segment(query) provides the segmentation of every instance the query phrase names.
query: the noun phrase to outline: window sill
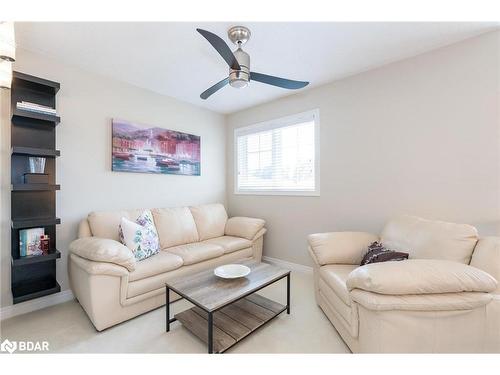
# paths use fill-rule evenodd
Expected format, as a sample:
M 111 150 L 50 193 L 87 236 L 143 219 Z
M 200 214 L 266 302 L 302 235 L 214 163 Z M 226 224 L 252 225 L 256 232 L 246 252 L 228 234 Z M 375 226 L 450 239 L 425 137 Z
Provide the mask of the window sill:
M 291 196 L 314 197 L 320 197 L 320 191 L 287 191 L 283 190 L 279 191 L 267 191 L 263 190 L 255 191 L 235 190 L 234 193 L 236 195 L 246 195 L 269 196 Z

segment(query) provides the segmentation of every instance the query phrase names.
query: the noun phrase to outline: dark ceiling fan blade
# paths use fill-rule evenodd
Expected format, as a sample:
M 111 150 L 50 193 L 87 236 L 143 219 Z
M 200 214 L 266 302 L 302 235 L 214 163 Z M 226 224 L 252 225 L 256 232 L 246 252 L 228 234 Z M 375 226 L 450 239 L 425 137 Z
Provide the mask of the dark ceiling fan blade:
M 255 80 L 267 84 L 287 89 L 299 89 L 307 86 L 310 82 L 302 81 L 297 81 L 268 75 L 254 72 L 250 72 L 250 80 Z
M 204 99 L 204 100 L 222 88 L 229 83 L 229 78 L 225 78 L 209 88 L 203 92 L 200 96 L 200 98 Z
M 196 30 L 209 41 L 209 42 L 217 51 L 224 59 L 231 68 L 235 70 L 242 70 L 237 60 L 227 44 L 225 43 L 223 39 L 218 36 L 217 35 L 205 30 L 197 28 Z

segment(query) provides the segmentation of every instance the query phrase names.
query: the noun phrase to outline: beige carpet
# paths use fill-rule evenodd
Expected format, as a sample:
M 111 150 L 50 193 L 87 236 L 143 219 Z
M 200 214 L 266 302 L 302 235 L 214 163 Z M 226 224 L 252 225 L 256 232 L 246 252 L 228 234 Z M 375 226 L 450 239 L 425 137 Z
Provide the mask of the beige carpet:
M 2 321 L 0 335 L 2 339 L 19 340 L 45 340 L 49 342 L 51 352 L 106 353 L 206 353 L 206 346 L 200 340 L 185 329 L 177 322 L 172 324 L 171 332 L 165 333 L 165 307 L 160 308 L 101 332 L 97 332 L 78 303 L 72 301 Z M 314 301 L 312 274 L 292 272 L 291 307 L 291 316 L 284 313 L 228 350 L 227 353 L 348 353 L 348 349 L 334 328 Z M 261 294 L 282 303 L 286 301 L 286 281 L 283 280 L 262 290 Z M 173 304 L 174 313 L 185 309 L 191 306 L 187 301 L 178 301 Z

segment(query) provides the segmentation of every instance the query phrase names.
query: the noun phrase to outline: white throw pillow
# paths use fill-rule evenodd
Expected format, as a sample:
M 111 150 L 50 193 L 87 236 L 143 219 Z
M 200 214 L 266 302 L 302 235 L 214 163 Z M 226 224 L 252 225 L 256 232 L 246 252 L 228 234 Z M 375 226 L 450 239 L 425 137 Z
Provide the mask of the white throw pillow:
M 131 250 L 138 261 L 145 259 L 159 252 L 160 248 L 158 234 L 154 224 L 153 218 L 150 210 L 145 210 L 135 222 L 123 217 L 119 227 L 119 235 L 121 242 Z

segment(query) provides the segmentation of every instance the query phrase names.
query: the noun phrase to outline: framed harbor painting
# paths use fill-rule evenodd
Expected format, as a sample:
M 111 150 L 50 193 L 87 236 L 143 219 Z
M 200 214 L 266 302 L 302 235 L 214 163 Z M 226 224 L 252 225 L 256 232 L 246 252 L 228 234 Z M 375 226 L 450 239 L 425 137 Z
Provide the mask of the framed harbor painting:
M 112 119 L 112 170 L 122 172 L 154 173 L 199 176 L 201 171 L 200 164 L 200 155 L 201 147 L 200 136 L 180 132 L 161 128 L 148 126 L 117 119 Z

